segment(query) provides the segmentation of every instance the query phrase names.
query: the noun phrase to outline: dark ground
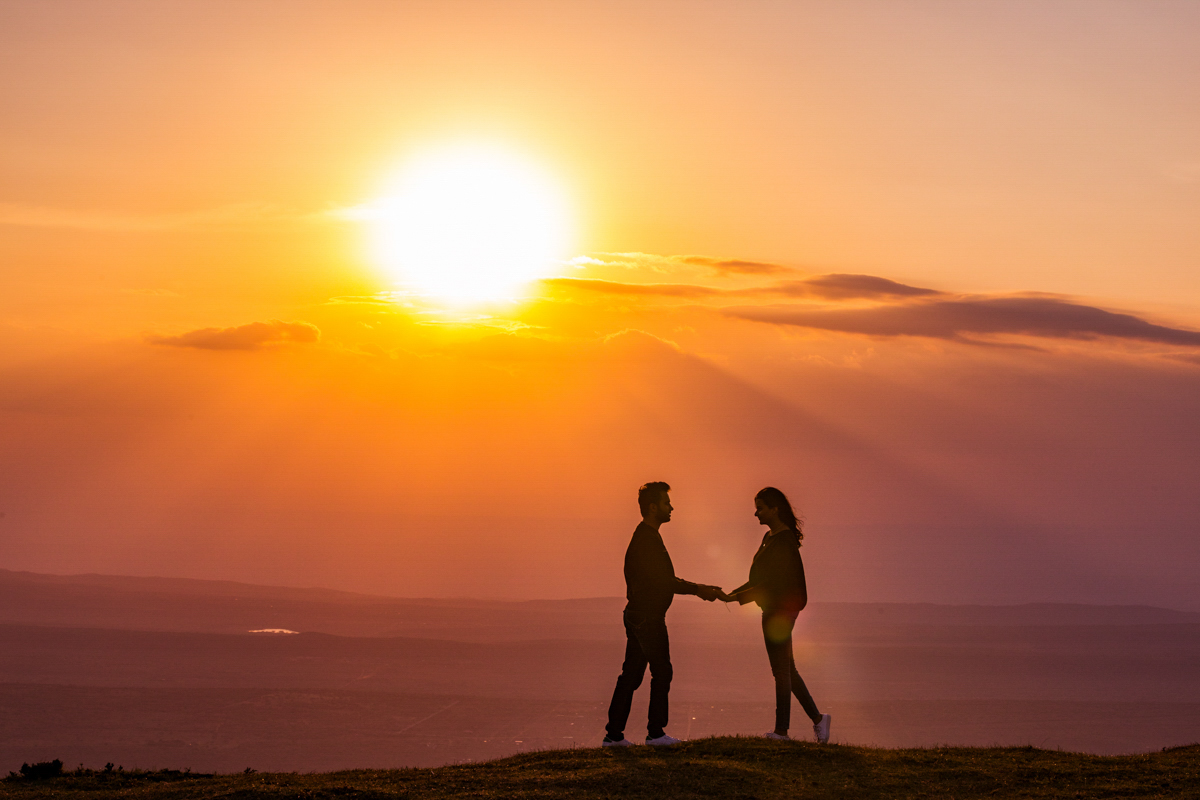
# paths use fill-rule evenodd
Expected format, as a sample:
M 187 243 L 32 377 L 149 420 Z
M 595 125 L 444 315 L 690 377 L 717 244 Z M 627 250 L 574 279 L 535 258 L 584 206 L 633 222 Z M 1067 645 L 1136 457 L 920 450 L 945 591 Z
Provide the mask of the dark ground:
M 38 780 L 23 779 L 0 782 L 0 799 L 86 796 L 92 798 L 245 798 L 543 798 L 712 798 L 734 800 L 781 798 L 1101 798 L 1184 798 L 1200 796 L 1200 747 L 1121 757 L 1102 757 L 1027 748 L 888 750 L 723 738 L 701 740 L 670 749 L 637 747 L 622 751 L 591 749 L 549 751 L 519 755 L 504 760 L 426 770 L 359 771 L 322 774 L 249 774 L 206 776 L 154 773 L 146 774 L 96 773 Z

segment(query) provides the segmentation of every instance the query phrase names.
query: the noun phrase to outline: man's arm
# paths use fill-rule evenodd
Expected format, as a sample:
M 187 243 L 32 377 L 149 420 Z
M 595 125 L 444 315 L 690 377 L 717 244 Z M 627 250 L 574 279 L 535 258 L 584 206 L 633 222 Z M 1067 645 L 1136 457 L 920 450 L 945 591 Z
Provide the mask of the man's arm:
M 675 578 L 674 594 L 680 594 L 695 595 L 708 602 L 714 601 L 723 593 L 719 586 L 699 584 L 684 580 L 679 578 Z

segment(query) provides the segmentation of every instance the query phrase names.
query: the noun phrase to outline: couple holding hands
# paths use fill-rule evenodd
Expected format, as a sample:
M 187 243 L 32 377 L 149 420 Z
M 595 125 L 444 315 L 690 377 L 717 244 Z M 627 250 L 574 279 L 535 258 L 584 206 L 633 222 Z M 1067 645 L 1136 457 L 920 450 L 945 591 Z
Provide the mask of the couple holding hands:
M 638 500 L 642 515 L 626 553 L 624 565 L 628 602 L 623 614 L 627 640 L 624 662 L 610 704 L 603 747 L 620 747 L 634 744 L 623 737 L 635 690 L 641 685 L 647 665 L 651 675 L 647 744 L 659 746 L 679 744 L 679 740 L 667 735 L 668 699 L 672 670 L 665 616 L 675 594 L 693 594 L 704 600 L 758 604 L 762 610 L 762 629 L 775 684 L 776 706 L 775 728 L 764 735 L 768 738 L 787 740 L 793 693 L 812 722 L 817 742 L 828 742 L 831 717 L 819 711 L 794 665 L 791 636 L 798 613 L 807 604 L 807 590 L 799 548 L 803 535 L 789 501 L 780 489 L 766 487 L 755 496 L 755 517 L 769 529 L 754 557 L 747 583 L 727 594 L 716 586 L 697 584 L 677 578 L 668 552 L 659 533 L 660 526 L 671 519 L 670 486 L 663 482 L 650 482 L 639 488 Z

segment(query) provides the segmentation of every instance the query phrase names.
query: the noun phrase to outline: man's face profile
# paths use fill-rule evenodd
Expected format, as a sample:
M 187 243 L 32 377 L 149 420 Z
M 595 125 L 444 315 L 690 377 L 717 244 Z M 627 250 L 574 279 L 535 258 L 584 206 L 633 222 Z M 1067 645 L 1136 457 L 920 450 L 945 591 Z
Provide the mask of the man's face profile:
M 660 523 L 670 521 L 673 508 L 671 504 L 668 492 L 662 492 L 657 503 L 653 506 L 657 518 Z

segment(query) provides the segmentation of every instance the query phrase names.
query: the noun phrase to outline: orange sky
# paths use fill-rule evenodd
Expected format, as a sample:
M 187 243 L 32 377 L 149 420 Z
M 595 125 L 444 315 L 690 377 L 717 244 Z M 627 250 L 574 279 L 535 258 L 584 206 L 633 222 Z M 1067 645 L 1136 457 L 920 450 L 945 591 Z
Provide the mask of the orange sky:
M 819 600 L 1145 602 L 1197 609 L 1200 415 L 1200 8 L 1191 3 L 464 4 L 96 3 L 82 5 L 4 4 L 0 24 L 0 568 L 175 575 L 342 588 L 401 595 L 529 597 L 621 594 L 620 564 L 639 482 L 663 478 L 675 486 L 676 519 L 663 531 L 684 577 L 729 585 L 742 581 L 758 535 L 750 497 L 766 483 L 788 490 L 809 519 L 805 555 Z M 520 302 L 453 316 L 395 301 L 393 279 L 366 256 L 363 226 L 341 212 L 374 200 L 388 173 L 413 151 L 466 137 L 520 150 L 565 186 L 577 216 L 576 258 Z

